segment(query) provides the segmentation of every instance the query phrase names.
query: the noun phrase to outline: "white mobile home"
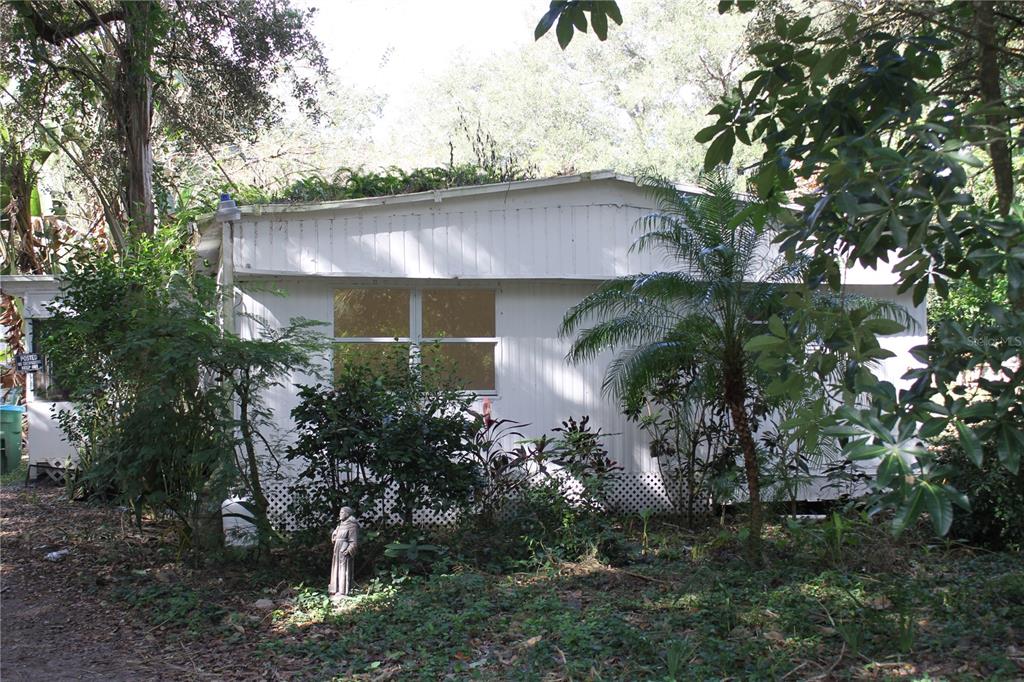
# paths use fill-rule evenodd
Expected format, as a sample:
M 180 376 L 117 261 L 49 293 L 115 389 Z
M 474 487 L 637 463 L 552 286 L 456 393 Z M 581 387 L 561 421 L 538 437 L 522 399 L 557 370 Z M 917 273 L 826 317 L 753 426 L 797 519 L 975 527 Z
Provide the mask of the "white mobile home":
M 595 425 L 612 435 L 605 444 L 625 470 L 616 498 L 625 508 L 660 507 L 665 499 L 657 464 L 648 454 L 644 436 L 624 419 L 616 402 L 601 394 L 607 358 L 582 366 L 568 365 L 564 359 L 570 343 L 556 333 L 564 313 L 607 278 L 665 268 L 658 254 L 630 252 L 634 222 L 655 207 L 633 178 L 604 171 L 570 176 L 338 202 L 244 207 L 239 221 L 205 226 L 200 251 L 218 270 L 221 281 L 239 286 L 234 308 L 278 326 L 297 316 L 326 322 L 323 331 L 336 340 L 335 353 L 377 349 L 384 344 L 439 340 L 443 353 L 456 361 L 466 388 L 492 401 L 494 416 L 530 424 L 529 435 L 539 436 L 570 416 L 589 415 Z M 924 342 L 925 310 L 911 305 L 908 294 L 897 296 L 892 273 L 852 268 L 846 275 L 851 291 L 905 304 L 919 324 L 917 329 L 883 341 L 897 355 L 882 366 L 884 376 L 896 383 L 912 362 L 908 348 Z M 283 437 L 291 428 L 289 413 L 297 401 L 293 388 L 279 388 L 267 397 Z M 247 316 L 228 314 L 227 319 L 243 336 L 257 333 Z M 313 382 L 311 377 L 295 375 L 289 384 Z M 286 500 L 276 501 L 280 512 Z

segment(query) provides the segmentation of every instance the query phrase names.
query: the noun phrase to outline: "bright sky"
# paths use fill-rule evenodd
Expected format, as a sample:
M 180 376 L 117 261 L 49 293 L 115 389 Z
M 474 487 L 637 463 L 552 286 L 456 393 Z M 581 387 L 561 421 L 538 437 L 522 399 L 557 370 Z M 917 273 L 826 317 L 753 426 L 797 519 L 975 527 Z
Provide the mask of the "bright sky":
M 537 21 L 547 8 L 548 2 L 543 0 L 303 0 L 297 4 L 318 8 L 313 29 L 323 43 L 332 68 L 341 80 L 369 86 L 379 93 L 388 96 L 389 103 L 397 103 L 422 79 L 439 74 L 458 56 L 482 57 L 533 42 L 533 31 Z

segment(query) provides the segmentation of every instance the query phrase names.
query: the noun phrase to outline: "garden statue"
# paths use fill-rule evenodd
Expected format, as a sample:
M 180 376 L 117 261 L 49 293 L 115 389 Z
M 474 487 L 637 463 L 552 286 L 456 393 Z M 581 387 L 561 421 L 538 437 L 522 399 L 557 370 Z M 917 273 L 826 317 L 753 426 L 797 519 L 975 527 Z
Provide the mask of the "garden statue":
M 343 507 L 339 514 L 339 524 L 332 533 L 333 551 L 329 593 L 332 598 L 349 595 L 351 587 L 351 578 L 353 570 L 353 563 L 352 558 L 358 546 L 359 525 L 354 516 L 354 511 L 349 507 Z

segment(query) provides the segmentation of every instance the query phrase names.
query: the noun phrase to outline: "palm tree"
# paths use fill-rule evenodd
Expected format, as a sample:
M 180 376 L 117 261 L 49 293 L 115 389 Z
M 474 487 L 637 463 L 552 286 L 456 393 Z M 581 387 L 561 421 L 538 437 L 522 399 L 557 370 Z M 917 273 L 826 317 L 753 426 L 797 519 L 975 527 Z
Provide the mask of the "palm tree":
M 738 198 L 728 180 L 720 172 L 701 177 L 701 193 L 685 194 L 663 178 L 648 178 L 643 181 L 656 202 L 659 210 L 638 220 L 636 228 L 642 233 L 631 249 L 662 251 L 675 268 L 609 280 L 566 313 L 560 330 L 563 336 L 576 335 L 567 359 L 575 363 L 589 361 L 607 349 L 617 353 L 605 376 L 605 389 L 621 397 L 649 387 L 660 377 L 671 376 L 682 366 L 695 365 L 707 384 L 718 386 L 718 398 L 727 409 L 741 447 L 750 505 L 747 557 L 755 563 L 760 560 L 760 539 L 763 520 L 757 452 L 752 427 L 751 400 L 754 396 L 756 371 L 744 344 L 763 331 L 765 322 L 779 306 L 784 292 L 802 280 L 803 260 L 789 261 L 771 252 L 764 234 L 754 223 L 755 210 Z

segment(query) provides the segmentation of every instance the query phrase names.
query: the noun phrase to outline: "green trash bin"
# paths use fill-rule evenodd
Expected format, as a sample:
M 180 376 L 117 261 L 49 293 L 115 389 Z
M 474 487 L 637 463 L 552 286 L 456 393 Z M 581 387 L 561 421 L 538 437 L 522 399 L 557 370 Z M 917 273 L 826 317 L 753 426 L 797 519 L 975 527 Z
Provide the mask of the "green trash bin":
M 21 452 L 22 421 L 25 407 L 18 405 L 0 405 L 0 472 L 5 473 L 18 466 L 20 462 Z

